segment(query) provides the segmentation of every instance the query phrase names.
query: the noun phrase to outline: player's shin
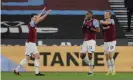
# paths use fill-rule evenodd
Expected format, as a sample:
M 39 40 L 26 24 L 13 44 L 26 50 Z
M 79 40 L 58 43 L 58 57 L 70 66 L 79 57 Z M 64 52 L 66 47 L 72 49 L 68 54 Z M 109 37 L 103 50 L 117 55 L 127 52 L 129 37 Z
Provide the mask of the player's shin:
M 113 56 L 113 53 L 110 53 L 110 59 L 112 71 L 115 72 L 115 68 Z
M 111 62 L 109 58 L 109 54 L 107 53 L 106 52 L 106 57 L 107 65 L 110 72 L 112 70 L 111 66 Z
M 39 59 L 37 58 L 36 57 L 34 62 L 35 70 L 35 74 L 38 74 L 39 72 Z
M 112 58 L 110 59 L 111 63 L 112 71 L 115 72 L 115 70 L 114 59 Z
M 17 71 L 15 72 L 19 72 L 19 69 L 25 65 L 28 61 L 27 57 L 26 59 L 25 57 L 20 63 L 15 70 Z
M 38 53 L 34 55 L 35 59 L 34 63 L 35 69 L 35 75 L 38 76 L 44 76 L 44 74 L 41 74 L 39 70 L 40 61 L 39 60 L 40 58 Z
M 90 61 L 90 73 L 93 73 L 94 67 L 94 61 L 93 57 Z
M 86 58 L 83 59 L 85 63 L 89 66 L 90 61 Z
M 110 71 L 112 70 L 110 58 L 108 61 L 107 59 L 107 63 L 109 71 Z
M 90 63 L 89 62 L 90 70 L 90 71 L 88 72 L 93 73 L 94 67 L 94 59 L 92 53 L 89 53 L 88 56 Z
M 86 57 L 86 54 L 85 53 L 81 53 L 80 56 L 83 61 L 88 65 L 89 65 L 89 61 Z
M 35 70 L 35 74 L 38 74 L 39 72 L 39 67 L 40 63 L 39 58 L 39 54 L 37 53 L 33 55 L 35 59 L 34 62 Z

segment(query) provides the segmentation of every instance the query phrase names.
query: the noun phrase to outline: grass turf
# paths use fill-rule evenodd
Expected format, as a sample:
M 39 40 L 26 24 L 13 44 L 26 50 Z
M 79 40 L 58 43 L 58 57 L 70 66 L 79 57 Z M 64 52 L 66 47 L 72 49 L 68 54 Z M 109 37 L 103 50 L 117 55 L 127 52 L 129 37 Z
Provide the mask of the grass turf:
M 71 72 L 73 73 L 67 72 L 55 72 L 51 73 L 53 72 L 49 72 L 43 73 L 46 75 L 44 76 L 35 76 L 33 72 L 32 73 L 30 72 L 26 72 L 28 73 L 24 72 L 20 73 L 21 75 L 22 76 L 17 76 L 12 73 L 14 72 L 1 72 L 1 80 L 133 80 L 133 73 L 117 73 L 116 75 L 112 75 L 106 76 L 105 73 L 94 73 L 94 75 L 92 76 L 88 76 L 87 73 L 82 72 L 84 73 L 78 72 L 80 73 L 76 72 Z

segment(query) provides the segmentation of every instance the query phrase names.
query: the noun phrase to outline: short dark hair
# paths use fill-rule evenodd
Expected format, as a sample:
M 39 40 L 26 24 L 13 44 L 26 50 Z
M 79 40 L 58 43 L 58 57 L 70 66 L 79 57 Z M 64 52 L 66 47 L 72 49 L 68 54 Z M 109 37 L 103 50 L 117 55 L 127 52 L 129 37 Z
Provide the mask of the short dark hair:
M 89 11 L 87 12 L 93 15 L 93 12 L 91 10 L 87 10 Z

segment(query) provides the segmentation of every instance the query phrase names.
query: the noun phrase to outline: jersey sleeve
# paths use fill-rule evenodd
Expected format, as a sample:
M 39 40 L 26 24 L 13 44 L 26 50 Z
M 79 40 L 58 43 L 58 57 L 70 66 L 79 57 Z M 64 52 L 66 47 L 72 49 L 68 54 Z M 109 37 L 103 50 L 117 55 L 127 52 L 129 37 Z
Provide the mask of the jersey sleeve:
M 35 27 L 35 22 L 32 20 L 31 19 L 30 25 L 31 27 Z
M 95 27 L 95 28 L 99 27 L 99 23 L 98 20 L 93 20 L 93 24 Z

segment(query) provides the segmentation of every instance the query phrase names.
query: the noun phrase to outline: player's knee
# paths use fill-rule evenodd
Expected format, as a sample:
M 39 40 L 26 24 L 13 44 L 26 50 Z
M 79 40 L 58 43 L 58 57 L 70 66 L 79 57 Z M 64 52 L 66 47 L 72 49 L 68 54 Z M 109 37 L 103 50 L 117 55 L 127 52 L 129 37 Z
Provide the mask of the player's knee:
M 113 56 L 109 56 L 109 59 L 113 59 Z
M 109 54 L 109 59 L 112 59 L 113 57 L 113 53 L 115 53 L 111 51 Z
M 90 61 L 92 58 L 92 53 L 88 53 L 88 57 Z
M 86 55 L 85 53 L 81 53 L 80 56 L 81 59 L 84 59 Z
M 25 60 L 29 61 L 30 60 L 30 56 L 26 56 L 25 59 Z
M 110 59 L 108 54 L 107 56 L 106 54 L 106 60 L 108 61 Z
M 110 60 L 109 59 L 109 57 L 106 57 L 106 61 Z
M 105 51 L 104 50 L 104 54 L 107 54 L 109 52 Z
M 104 52 L 106 53 L 104 54 L 109 54 L 111 52 L 108 50 Z
M 33 55 L 35 59 L 40 59 L 40 55 L 37 53 Z
M 108 54 L 112 54 L 114 52 L 110 50 L 107 50 L 106 53 Z

